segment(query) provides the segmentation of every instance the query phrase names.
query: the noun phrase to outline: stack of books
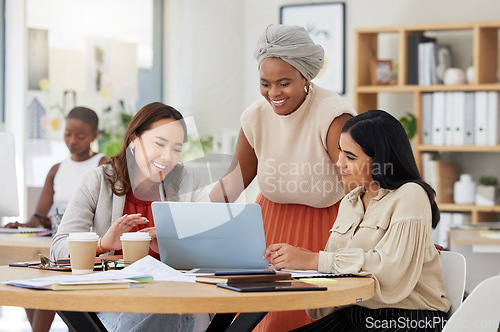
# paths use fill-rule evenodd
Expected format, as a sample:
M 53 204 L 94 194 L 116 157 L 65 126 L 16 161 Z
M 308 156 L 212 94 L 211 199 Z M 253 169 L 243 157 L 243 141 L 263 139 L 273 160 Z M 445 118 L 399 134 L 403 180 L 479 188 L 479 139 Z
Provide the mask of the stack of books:
M 247 274 L 225 275 L 202 275 L 196 276 L 196 282 L 212 284 L 227 284 L 248 283 L 269 282 L 283 280 L 291 280 L 292 278 L 291 273 L 279 272 L 274 273 L 256 274 Z
M 453 55 L 450 45 L 438 43 L 436 38 L 426 36 L 419 34 L 410 34 L 408 37 L 408 49 L 407 84 L 418 84 L 422 85 L 439 84 L 443 84 L 444 72 L 453 65 Z
M 292 280 L 292 274 L 288 272 L 279 272 L 266 270 L 264 273 L 256 274 L 253 271 L 246 274 L 234 274 L 230 273 L 225 275 L 218 274 L 208 275 L 202 275 L 196 276 L 196 282 L 214 284 L 222 288 L 240 292 L 258 292 L 281 291 L 297 291 L 320 290 L 327 290 L 327 287 L 296 280 Z

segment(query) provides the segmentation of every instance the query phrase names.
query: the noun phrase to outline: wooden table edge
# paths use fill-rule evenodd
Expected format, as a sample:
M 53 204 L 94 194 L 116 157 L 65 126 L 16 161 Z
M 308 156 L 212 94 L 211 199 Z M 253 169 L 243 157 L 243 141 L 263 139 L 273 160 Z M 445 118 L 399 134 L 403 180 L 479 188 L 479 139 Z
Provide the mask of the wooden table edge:
M 336 306 L 357 303 L 371 298 L 374 294 L 374 282 L 372 278 L 354 277 L 356 278 L 336 278 L 337 284 L 328 286 L 328 291 L 274 292 L 240 293 L 225 289 L 219 288 L 214 285 L 198 283 L 166 282 L 159 281 L 139 288 L 99 290 L 67 291 L 55 291 L 35 290 L 0 284 L 0 306 L 15 306 L 28 308 L 65 311 L 96 311 L 147 313 L 220 313 L 298 310 Z M 22 274 L 24 268 L 19 268 L 0 267 L 3 282 L 7 268 L 12 269 L 13 275 Z M 20 279 L 13 276 L 13 280 Z

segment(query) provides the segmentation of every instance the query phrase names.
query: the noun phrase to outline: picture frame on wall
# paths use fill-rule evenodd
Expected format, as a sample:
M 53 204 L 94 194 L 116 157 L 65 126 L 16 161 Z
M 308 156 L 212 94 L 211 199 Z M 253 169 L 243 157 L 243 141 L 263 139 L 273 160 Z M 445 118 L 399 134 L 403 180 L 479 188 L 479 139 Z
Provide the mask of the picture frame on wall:
M 371 79 L 371 85 L 387 85 L 392 84 L 393 80 L 393 64 L 392 60 L 387 60 L 373 59 L 371 62 L 371 71 L 370 75 Z
M 280 24 L 295 25 L 304 27 L 315 43 L 321 45 L 325 52 L 324 65 L 317 77 L 313 79 L 313 83 L 342 95 L 345 93 L 345 4 L 342 2 L 333 2 L 329 3 L 305 4 L 284 5 L 280 7 Z

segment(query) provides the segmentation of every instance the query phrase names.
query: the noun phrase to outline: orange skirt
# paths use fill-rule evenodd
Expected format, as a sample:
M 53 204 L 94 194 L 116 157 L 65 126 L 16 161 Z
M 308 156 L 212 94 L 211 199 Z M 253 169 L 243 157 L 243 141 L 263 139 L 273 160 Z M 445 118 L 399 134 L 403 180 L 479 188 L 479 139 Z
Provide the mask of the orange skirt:
M 260 193 L 257 198 L 256 202 L 260 205 L 262 210 L 266 243 L 268 245 L 275 243 L 287 243 L 298 247 L 302 247 L 316 252 L 323 250 L 329 237 L 329 232 L 337 216 L 339 202 L 327 208 L 316 208 L 304 205 L 296 204 L 281 204 L 273 202 L 266 198 Z M 305 310 L 295 311 L 269 312 L 253 331 L 270 331 L 274 332 L 287 331 L 294 329 L 312 322 L 313 320 L 307 316 Z

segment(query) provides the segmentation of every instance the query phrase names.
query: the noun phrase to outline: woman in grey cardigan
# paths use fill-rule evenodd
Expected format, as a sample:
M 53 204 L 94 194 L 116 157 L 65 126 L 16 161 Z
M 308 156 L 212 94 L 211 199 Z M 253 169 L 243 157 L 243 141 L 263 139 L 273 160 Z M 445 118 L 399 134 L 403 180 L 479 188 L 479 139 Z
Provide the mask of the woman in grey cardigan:
M 169 106 L 156 102 L 145 106 L 133 117 L 124 135 L 124 143 L 121 151 L 106 164 L 87 173 L 68 206 L 51 246 L 51 259 L 70 257 L 67 239 L 69 233 L 95 231 L 99 236 L 96 255 L 111 253 L 121 254 L 120 236 L 125 232 L 144 231 L 151 235 L 150 255 L 159 259 L 158 249 L 151 207 L 152 201 L 209 201 L 208 196 L 204 189 L 198 176 L 193 170 L 183 167 L 179 162 L 183 144 L 187 141 L 186 126 L 181 113 Z M 117 313 L 99 313 L 98 316 L 109 331 L 172 330 L 192 331 L 203 330 L 207 327 L 209 320 L 208 315 L 164 315 Z

